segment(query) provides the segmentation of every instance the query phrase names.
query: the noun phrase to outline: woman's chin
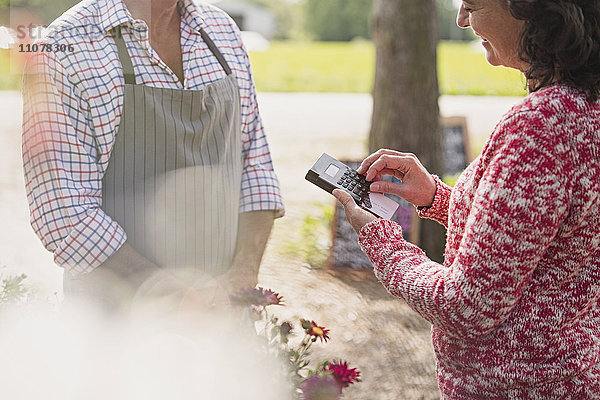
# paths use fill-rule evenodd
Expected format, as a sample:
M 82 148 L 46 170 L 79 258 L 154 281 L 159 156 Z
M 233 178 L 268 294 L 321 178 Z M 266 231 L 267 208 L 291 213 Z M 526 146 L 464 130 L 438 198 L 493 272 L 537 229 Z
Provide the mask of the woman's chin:
M 487 62 L 492 66 L 497 67 L 495 66 L 500 66 L 503 65 L 499 63 L 493 58 L 488 58 L 486 57 Z
M 488 50 L 486 50 L 485 55 L 487 61 L 490 65 L 495 66 L 501 66 L 505 65 L 498 59 L 494 53 Z

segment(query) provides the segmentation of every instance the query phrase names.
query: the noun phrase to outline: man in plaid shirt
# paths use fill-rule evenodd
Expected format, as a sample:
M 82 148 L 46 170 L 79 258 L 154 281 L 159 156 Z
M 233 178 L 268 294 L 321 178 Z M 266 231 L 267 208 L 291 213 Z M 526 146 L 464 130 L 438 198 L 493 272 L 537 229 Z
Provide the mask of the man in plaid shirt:
M 84 0 L 54 22 L 28 62 L 24 83 L 23 159 L 32 226 L 59 266 L 65 267 L 65 292 L 100 292 L 115 302 L 124 298 L 119 295 L 107 295 L 103 277 L 111 276 L 111 288 L 120 285 L 134 291 L 153 274 L 164 276 L 169 266 L 217 276 L 222 292 L 256 284 L 259 265 L 275 217 L 283 216 L 283 204 L 259 113 L 248 57 L 235 24 L 222 10 L 188 0 Z

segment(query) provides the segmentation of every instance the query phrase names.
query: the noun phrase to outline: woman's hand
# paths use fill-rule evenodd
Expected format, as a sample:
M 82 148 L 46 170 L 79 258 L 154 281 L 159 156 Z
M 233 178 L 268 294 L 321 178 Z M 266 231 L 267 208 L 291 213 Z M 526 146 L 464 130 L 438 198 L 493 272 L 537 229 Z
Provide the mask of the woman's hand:
M 436 190 L 436 182 L 420 162 L 414 154 L 385 149 L 381 149 L 364 159 L 357 172 L 366 175 L 366 179 L 373 182 L 370 187 L 371 192 L 388 193 L 393 194 L 403 198 L 417 207 L 422 206 L 426 207 L 432 205 Z M 390 175 L 402 180 L 401 184 L 381 180 L 384 175 Z
M 351 195 L 344 191 L 336 188 L 332 193 L 340 202 L 344 208 L 347 220 L 357 233 L 361 230 L 363 226 L 377 218 L 372 214 L 364 210 L 358 206 Z

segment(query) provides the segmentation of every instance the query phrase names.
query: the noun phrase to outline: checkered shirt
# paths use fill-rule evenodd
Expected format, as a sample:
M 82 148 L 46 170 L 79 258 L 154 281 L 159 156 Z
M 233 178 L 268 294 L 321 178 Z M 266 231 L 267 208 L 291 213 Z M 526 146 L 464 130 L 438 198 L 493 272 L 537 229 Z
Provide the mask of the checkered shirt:
M 107 168 L 123 109 L 124 81 L 115 42 L 108 31 L 120 25 L 134 66 L 137 84 L 161 88 L 200 90 L 209 84 L 223 78 L 227 75 L 200 35 L 200 27 L 205 30 L 223 54 L 235 75 L 240 89 L 241 107 L 243 171 L 240 194 L 240 212 L 275 210 L 277 216 L 283 215 L 284 207 L 259 113 L 249 60 L 237 28 L 229 16 L 215 7 L 184 0 L 180 3 L 181 21 L 181 41 L 185 80 L 183 85 L 149 45 L 147 23 L 133 18 L 121 0 L 84 0 L 61 16 L 48 27 L 45 37 L 37 42 L 52 45 L 53 51 L 41 48 L 29 58 L 24 79 L 23 100 L 23 154 L 26 188 L 31 214 L 32 226 L 46 248 L 53 253 L 55 262 L 75 274 L 89 272 L 110 257 L 126 241 L 126 232 L 101 209 L 102 178 Z

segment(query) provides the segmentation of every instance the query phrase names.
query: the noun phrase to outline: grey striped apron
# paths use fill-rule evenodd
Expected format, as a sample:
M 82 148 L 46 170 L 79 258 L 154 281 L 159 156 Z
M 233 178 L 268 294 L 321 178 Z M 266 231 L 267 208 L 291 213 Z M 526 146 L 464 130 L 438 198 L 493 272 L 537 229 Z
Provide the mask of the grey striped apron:
M 107 169 L 103 177 L 102 208 L 106 214 L 118 222 L 127 234 L 127 243 L 160 267 L 183 271 L 188 278 L 190 272 L 199 276 L 216 275 L 226 272 L 231 265 L 236 244 L 242 168 L 240 98 L 236 79 L 223 56 L 205 32 L 201 30 L 202 37 L 228 76 L 199 90 L 167 89 L 136 85 L 133 65 L 120 31 L 114 35 L 125 79 L 123 111 Z M 82 296 L 103 302 L 109 307 L 119 307 L 122 300 L 128 299 L 116 287 L 106 290 L 106 286 L 80 281 L 65 270 L 64 289 L 66 297 Z
M 242 168 L 240 106 L 239 90 L 235 77 L 223 56 L 205 31 L 201 30 L 202 37 L 226 73 L 226 78 L 213 83 L 200 90 L 167 89 L 136 85 L 133 66 L 122 35 L 116 35 L 117 48 L 125 79 L 123 112 L 107 169 L 103 178 L 102 209 L 124 229 L 127 235 L 127 242 L 148 259 L 163 268 L 193 269 L 213 275 L 224 273 L 231 265 L 236 243 Z
M 167 89 L 136 85 L 133 65 L 120 31 L 114 34 L 125 80 L 123 107 L 121 119 L 107 168 L 102 181 L 102 209 L 126 231 L 127 242 L 142 255 L 161 267 L 184 272 L 182 276 L 190 277 L 222 274 L 231 267 L 236 244 L 242 167 L 240 97 L 237 82 L 226 60 L 205 31 L 201 30 L 201 36 L 228 76 L 199 90 Z M 130 300 L 126 286 L 108 288 L 100 282 L 84 282 L 64 271 L 64 291 L 67 298 L 82 296 L 99 301 L 111 309 L 122 306 L 122 302 Z

